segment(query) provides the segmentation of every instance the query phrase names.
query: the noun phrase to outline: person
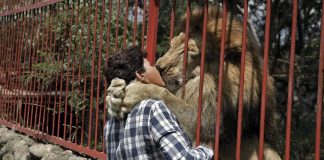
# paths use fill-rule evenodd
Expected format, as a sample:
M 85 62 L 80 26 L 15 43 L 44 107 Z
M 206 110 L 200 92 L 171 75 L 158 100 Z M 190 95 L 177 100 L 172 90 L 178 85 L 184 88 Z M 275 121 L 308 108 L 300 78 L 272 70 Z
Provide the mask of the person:
M 211 148 L 203 146 L 193 147 L 188 137 L 182 129 L 176 118 L 161 100 L 148 99 L 142 101 L 133 107 L 130 113 L 123 119 L 119 119 L 112 115 L 106 124 L 104 131 L 107 155 L 108 160 L 121 159 L 205 159 L 212 159 L 213 152 Z M 160 74 L 156 68 L 150 64 L 141 50 L 137 47 L 133 46 L 120 50 L 108 58 L 108 62 L 105 67 L 105 77 L 108 84 L 113 83 L 114 78 L 125 79 L 125 85 L 132 83 L 149 83 L 164 87 L 165 83 L 162 79 Z M 108 104 L 108 110 L 113 108 Z

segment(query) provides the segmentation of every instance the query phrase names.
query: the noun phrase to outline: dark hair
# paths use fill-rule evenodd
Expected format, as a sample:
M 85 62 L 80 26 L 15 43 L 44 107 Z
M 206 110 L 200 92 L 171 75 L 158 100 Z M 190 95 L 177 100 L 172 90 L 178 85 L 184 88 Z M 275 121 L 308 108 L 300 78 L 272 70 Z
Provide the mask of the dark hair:
M 110 85 L 112 79 L 116 78 L 117 77 L 125 80 L 127 84 L 129 83 L 136 78 L 136 71 L 140 72 L 141 73 L 145 72 L 144 63 L 143 57 L 144 58 L 146 58 L 146 54 L 141 51 L 139 47 L 135 46 L 131 46 L 120 50 L 110 56 L 109 55 L 108 61 L 105 66 L 105 71 L 104 75 L 106 79 L 106 82 Z

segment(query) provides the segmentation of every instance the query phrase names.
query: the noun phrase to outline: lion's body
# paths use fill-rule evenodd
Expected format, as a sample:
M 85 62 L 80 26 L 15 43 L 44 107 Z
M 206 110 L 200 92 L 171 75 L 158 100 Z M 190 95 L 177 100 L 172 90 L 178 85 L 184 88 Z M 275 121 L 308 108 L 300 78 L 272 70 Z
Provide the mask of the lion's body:
M 173 39 L 169 51 L 157 61 L 156 65 L 161 71 L 162 77 L 166 83 L 166 87 L 170 92 L 161 96 L 157 92 L 160 88 L 150 85 L 146 88 L 141 85 L 137 90 L 139 95 L 133 99 L 140 100 L 154 97 L 162 99 L 176 116 L 183 128 L 192 140 L 195 138 L 199 90 L 200 72 L 200 61 L 201 39 L 203 16 L 202 10 L 193 10 L 190 22 L 190 36 L 188 58 L 188 66 L 185 79 L 185 94 L 183 100 L 181 97 L 182 91 L 181 84 L 184 80 L 182 77 L 184 38 L 184 33 Z M 242 45 L 242 23 L 229 15 L 227 18 L 227 29 L 223 81 L 222 102 L 220 134 L 220 159 L 235 159 L 237 118 L 240 74 L 240 65 Z M 258 143 L 258 137 L 260 125 L 260 114 L 262 82 L 262 66 L 260 50 L 254 36 L 248 32 L 247 43 L 247 50 L 245 60 L 244 93 L 243 101 L 244 107 L 243 111 L 242 134 L 241 159 L 257 159 Z M 218 78 L 219 56 L 222 26 L 222 17 L 220 17 L 221 12 L 216 8 L 209 8 L 209 14 L 207 28 L 206 61 L 204 67 L 204 80 L 202 109 L 201 138 L 202 143 L 210 142 L 214 142 L 216 118 L 218 87 Z M 267 85 L 267 100 L 266 109 L 264 157 L 269 160 L 276 159 L 280 159 L 276 151 L 278 147 L 278 130 L 275 105 L 275 90 L 272 77 L 268 74 Z M 180 25 L 178 30 L 184 32 L 184 25 Z M 183 18 L 183 24 L 185 23 L 185 18 Z

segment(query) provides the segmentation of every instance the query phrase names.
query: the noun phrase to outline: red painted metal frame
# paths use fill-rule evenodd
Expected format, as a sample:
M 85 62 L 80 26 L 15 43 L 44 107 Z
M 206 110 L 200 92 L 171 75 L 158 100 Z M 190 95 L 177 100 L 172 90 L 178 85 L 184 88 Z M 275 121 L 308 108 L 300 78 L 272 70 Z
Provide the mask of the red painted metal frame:
M 318 81 L 317 101 L 316 116 L 316 126 L 315 145 L 315 160 L 320 160 L 320 153 L 321 133 L 322 114 L 323 98 L 323 89 L 324 77 L 323 79 L 324 73 L 324 1 L 322 1 L 322 8 L 321 27 L 321 31 L 320 50 L 319 64 Z
M 269 44 L 270 32 L 270 27 L 271 7 L 271 0 L 267 0 L 266 9 L 266 22 L 265 33 L 264 52 L 263 70 L 262 89 L 261 107 L 260 120 L 260 126 L 259 143 L 259 147 L 258 156 L 259 160 L 261 160 L 263 159 L 264 139 L 264 135 L 265 117 L 265 113 L 267 96 L 266 95 L 267 85 L 268 65 Z
M 186 87 L 186 77 L 187 67 L 188 51 L 189 34 L 190 25 L 191 13 L 191 0 L 187 0 L 187 3 L 186 18 L 187 16 L 186 20 L 185 37 L 185 45 L 183 59 L 183 63 L 182 80 L 183 80 L 181 86 L 182 84 L 182 91 L 181 95 L 182 99 L 184 99 Z M 173 33 L 173 30 L 172 31 Z
M 298 4 L 296 3 L 299 1 L 295 0 L 293 2 L 293 13 L 292 22 L 291 41 L 290 55 L 289 70 L 289 76 L 288 93 L 287 108 L 286 127 L 286 138 L 285 155 L 285 159 L 288 160 L 290 159 L 290 147 L 291 131 L 292 105 L 293 90 L 294 74 L 294 68 L 295 54 L 296 36 L 297 16 L 297 8 Z
M 58 3 L 63 1 L 65 0 L 44 0 L 46 1 L 36 3 L 34 4 L 23 7 L 16 9 L 5 12 L 0 14 L 0 18 L 2 16 L 6 16 L 14 14 L 21 12 L 25 12 L 26 11 L 35 9 L 44 7 L 49 5 Z
M 197 118 L 196 137 L 196 144 L 197 146 L 200 144 L 200 140 L 201 122 L 202 104 L 203 97 L 203 93 L 204 75 L 204 65 L 200 65 L 200 76 L 199 87 L 198 106 Z M 205 0 L 204 5 L 204 11 L 203 9 L 204 15 L 203 25 L 202 40 L 201 55 L 201 59 L 200 64 L 205 64 L 206 43 L 206 33 L 208 17 L 208 0 Z
M 149 16 L 148 23 L 147 42 L 147 58 L 150 63 L 153 64 L 155 63 L 156 45 L 157 41 L 157 32 L 158 22 L 159 4 L 159 0 L 151 0 L 149 4 Z
M 248 1 L 246 0 L 244 0 L 244 7 L 243 24 L 242 43 L 241 65 L 240 75 L 240 79 L 239 98 L 238 114 L 237 129 L 237 134 L 236 153 L 236 160 L 240 160 L 241 146 L 242 125 L 243 107 L 243 97 L 244 89 L 245 71 L 245 58 L 247 46 L 247 27 L 248 9 Z
M 222 26 L 221 45 L 220 56 L 219 73 L 218 78 L 219 76 L 218 85 L 218 93 L 222 93 L 223 76 L 224 64 L 225 43 L 226 33 L 226 27 L 227 13 L 227 9 L 228 5 L 227 0 L 225 0 L 223 1 L 222 20 Z M 222 94 L 218 94 L 217 96 L 217 100 L 216 102 L 217 106 L 215 106 L 217 111 L 216 116 L 215 136 L 215 140 L 214 157 L 215 160 L 218 160 L 219 154 L 219 143 L 220 125 L 220 119 L 222 103 Z

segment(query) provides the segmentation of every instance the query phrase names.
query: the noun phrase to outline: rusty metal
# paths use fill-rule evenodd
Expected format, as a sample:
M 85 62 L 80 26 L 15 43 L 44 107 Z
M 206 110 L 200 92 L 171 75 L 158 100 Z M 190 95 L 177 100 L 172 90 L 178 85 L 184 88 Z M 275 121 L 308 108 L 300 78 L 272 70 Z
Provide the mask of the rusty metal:
M 298 2 L 299 1 L 295 0 L 293 2 L 293 13 L 292 22 L 291 41 L 290 55 L 289 68 L 289 76 L 288 93 L 287 108 L 286 127 L 286 138 L 285 155 L 285 159 L 288 160 L 290 159 L 290 147 L 291 131 L 292 105 L 293 90 L 294 74 L 294 70 L 295 52 L 296 36 L 297 16 L 297 10 Z
M 266 94 L 267 86 L 267 81 L 268 67 L 268 63 L 269 43 L 270 28 L 271 6 L 271 0 L 267 0 L 266 9 L 266 20 L 265 33 L 264 52 L 263 70 L 262 87 L 261 109 L 260 118 L 260 124 L 259 143 L 259 147 L 258 156 L 259 160 L 262 160 L 263 158 L 264 137 L 265 115 L 266 103 L 267 98 Z
M 237 131 L 236 153 L 236 160 L 240 160 L 241 146 L 242 125 L 243 109 L 243 99 L 244 89 L 245 71 L 245 60 L 247 44 L 247 27 L 248 9 L 248 4 L 247 0 L 244 0 L 244 7 L 243 24 L 242 43 L 241 65 L 240 76 L 239 98 L 238 112 Z
M 220 59 L 218 81 L 218 88 L 217 90 L 218 92 L 216 104 L 217 104 L 216 109 L 217 113 L 216 114 L 216 120 L 215 135 L 215 139 L 214 158 L 216 160 L 218 160 L 219 152 L 219 143 L 220 125 L 220 121 L 222 102 L 222 94 L 218 94 L 221 93 L 222 93 L 223 79 L 224 61 L 225 45 L 226 31 L 227 7 L 228 5 L 227 0 L 225 0 L 223 1 L 222 18 L 222 27 L 221 42 Z
M 324 3 L 322 0 L 322 8 L 321 27 L 321 31 L 320 50 L 319 64 L 318 81 L 317 98 L 316 117 L 316 125 L 315 144 L 315 160 L 320 160 L 321 155 L 320 153 L 321 133 L 322 108 L 323 104 L 323 87 L 324 77 L 323 79 L 324 71 L 324 11 Z

